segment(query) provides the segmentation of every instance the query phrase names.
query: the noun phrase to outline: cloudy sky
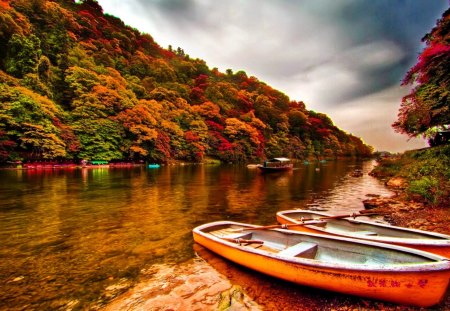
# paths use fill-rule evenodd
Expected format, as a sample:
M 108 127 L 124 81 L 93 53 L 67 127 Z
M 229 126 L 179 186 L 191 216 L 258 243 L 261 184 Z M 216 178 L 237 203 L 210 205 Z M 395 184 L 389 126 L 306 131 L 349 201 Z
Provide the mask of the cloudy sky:
M 426 146 L 424 140 L 410 140 L 405 136 L 394 133 L 390 125 L 395 121 L 402 96 L 408 93 L 408 89 L 398 85 L 409 68 L 416 63 L 417 57 L 423 47 L 420 39 L 431 30 L 449 5 L 448 0 L 222 0 L 98 0 L 106 13 L 119 17 L 127 24 L 152 36 L 159 45 L 166 48 L 170 45 L 174 48 L 180 47 L 193 58 L 201 58 L 212 68 L 216 67 L 223 72 L 229 68 L 235 72 L 242 70 L 288 95 L 293 100 L 304 100 L 308 109 L 328 114 L 338 127 L 361 138 L 377 150 L 401 151 Z

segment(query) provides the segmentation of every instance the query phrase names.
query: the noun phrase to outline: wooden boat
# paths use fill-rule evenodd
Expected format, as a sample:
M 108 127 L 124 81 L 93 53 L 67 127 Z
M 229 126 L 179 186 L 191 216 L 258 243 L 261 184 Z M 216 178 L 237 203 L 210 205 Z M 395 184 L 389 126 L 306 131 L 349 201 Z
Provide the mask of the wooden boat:
M 261 171 L 266 172 L 276 172 L 283 171 L 292 170 L 293 166 L 293 165 L 290 159 L 286 158 L 274 158 L 263 162 L 265 163 L 258 165 L 258 167 Z
M 194 241 L 221 256 L 246 267 L 271 276 L 299 284 L 347 294 L 388 301 L 406 305 L 412 305 L 425 307 L 437 304 L 443 299 L 449 284 L 450 272 L 450 261 L 441 256 L 418 250 L 387 244 L 280 229 L 266 230 L 258 230 L 258 226 L 226 221 L 220 221 L 202 225 L 193 229 Z
M 301 231 L 339 236 L 392 244 L 409 247 L 434 253 L 445 257 L 450 258 L 450 236 L 443 234 L 382 224 L 369 221 L 357 220 L 352 217 L 342 218 L 332 218 L 340 216 L 333 216 L 326 213 L 304 210 L 287 210 L 276 213 L 277 221 L 282 224 L 297 224 L 302 222 L 302 219 L 317 219 L 324 218 L 322 222 L 310 225 L 302 226 L 297 226 L 292 229 Z

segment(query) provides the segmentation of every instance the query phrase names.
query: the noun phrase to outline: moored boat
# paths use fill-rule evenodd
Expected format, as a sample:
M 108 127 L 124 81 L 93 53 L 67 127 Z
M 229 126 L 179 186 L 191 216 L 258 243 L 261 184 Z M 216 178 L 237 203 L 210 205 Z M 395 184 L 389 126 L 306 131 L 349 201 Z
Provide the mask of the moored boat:
M 441 256 L 418 250 L 392 245 L 359 240 L 321 235 L 281 229 L 263 230 L 257 226 L 227 221 L 220 221 L 202 225 L 193 229 L 194 241 L 212 251 L 236 263 L 265 274 L 295 283 L 343 293 L 409 305 L 427 307 L 437 304 L 442 301 L 449 283 L 450 273 L 450 261 Z
M 298 224 L 305 220 L 313 219 L 317 220 L 322 219 L 322 222 L 304 226 L 297 226 L 292 228 L 299 231 L 333 235 L 392 244 L 409 247 L 437 254 L 445 257 L 450 258 L 450 236 L 443 234 L 383 224 L 370 221 L 359 220 L 349 217 L 342 218 L 325 213 L 305 210 L 286 210 L 281 211 L 276 214 L 277 221 L 281 224 Z
M 282 158 L 274 158 L 263 162 L 263 164 L 258 165 L 258 167 L 261 171 L 266 172 L 274 172 L 285 171 L 293 169 L 293 164 L 290 159 L 281 157 Z

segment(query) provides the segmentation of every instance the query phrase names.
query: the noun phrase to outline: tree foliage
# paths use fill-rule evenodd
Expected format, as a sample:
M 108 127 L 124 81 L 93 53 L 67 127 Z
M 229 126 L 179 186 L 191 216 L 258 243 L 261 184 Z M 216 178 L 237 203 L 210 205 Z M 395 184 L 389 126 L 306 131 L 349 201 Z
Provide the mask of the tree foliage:
M 422 39 L 426 43 L 426 47 L 418 57 L 418 62 L 408 72 L 402 82 L 402 85 L 413 85 L 412 91 L 402 99 L 397 121 L 393 124 L 394 130 L 412 137 L 422 135 L 427 136 L 433 128 L 444 127 L 450 125 L 450 9 L 448 9 L 437 23 L 436 27 Z
M 105 14 L 96 0 L 73 1 L 69 0 L 13 0 L 8 2 L 0 1 L 0 161 L 42 159 L 108 160 L 121 159 L 167 162 L 173 160 L 201 161 L 208 156 L 227 161 L 245 161 L 272 156 L 308 157 L 315 156 L 357 156 L 370 154 L 371 149 L 359 139 L 347 134 L 336 127 L 326 115 L 307 110 L 303 102 L 290 101 L 289 97 L 242 71 L 221 73 L 217 68 L 210 70 L 204 60 L 191 58 L 180 48 L 163 49 L 148 35 L 126 25 L 118 18 Z

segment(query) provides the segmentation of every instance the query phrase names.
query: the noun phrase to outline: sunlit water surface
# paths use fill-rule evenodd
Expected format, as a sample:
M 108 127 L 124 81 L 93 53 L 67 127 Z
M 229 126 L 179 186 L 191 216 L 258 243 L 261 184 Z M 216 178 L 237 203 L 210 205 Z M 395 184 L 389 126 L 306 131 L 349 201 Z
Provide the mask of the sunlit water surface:
M 29 309 L 96 309 L 130 286 L 138 279 L 140 271 L 157 263 L 180 263 L 194 257 L 191 229 L 202 223 L 225 219 L 264 225 L 275 223 L 275 213 L 280 210 L 298 208 L 325 210 L 336 214 L 354 212 L 363 209 L 362 201 L 367 194 L 392 195 L 381 183 L 366 174 L 373 168 L 374 162 L 337 161 L 310 165 L 298 164 L 292 172 L 262 175 L 257 169 L 231 165 L 209 166 L 205 165 L 169 166 L 153 169 L 143 167 L 60 170 L 0 170 L 0 309 L 14 310 Z M 362 168 L 363 177 L 352 177 L 351 172 Z

